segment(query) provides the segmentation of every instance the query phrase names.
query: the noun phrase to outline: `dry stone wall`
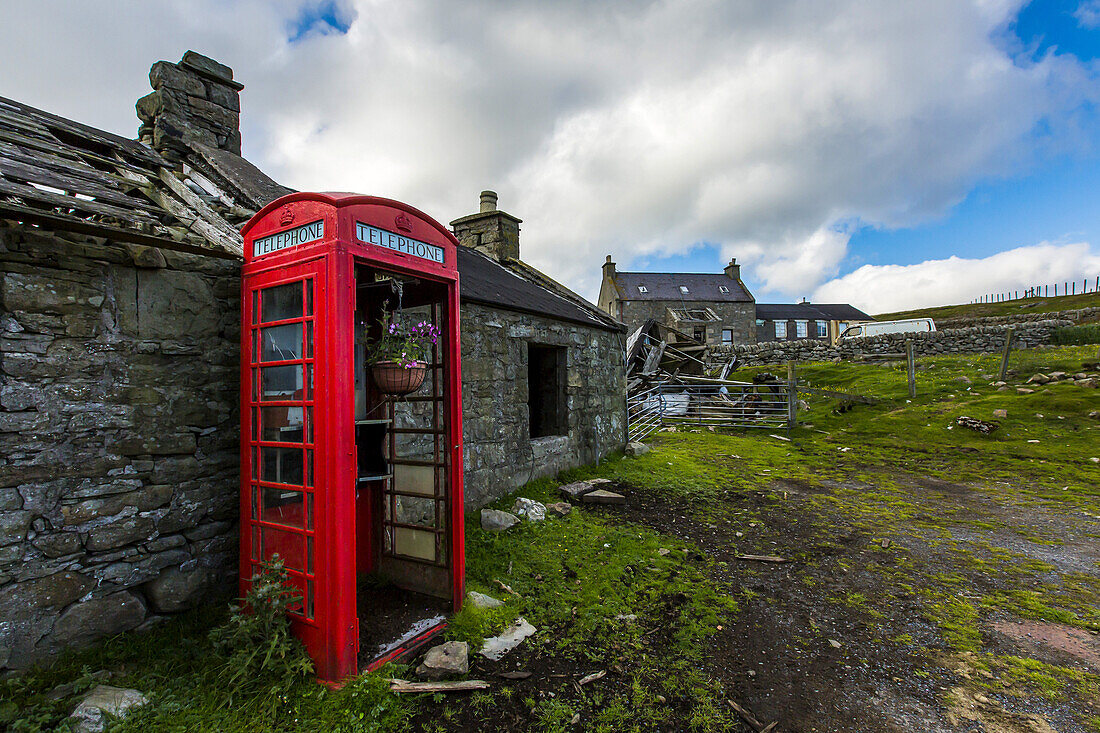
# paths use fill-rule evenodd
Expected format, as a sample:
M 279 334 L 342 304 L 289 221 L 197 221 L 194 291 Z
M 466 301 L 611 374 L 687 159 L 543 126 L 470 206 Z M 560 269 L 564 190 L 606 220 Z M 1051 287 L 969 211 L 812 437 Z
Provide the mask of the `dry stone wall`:
M 844 340 L 834 347 L 827 340 L 810 339 L 768 342 L 751 345 L 711 349 L 709 366 L 719 369 L 735 351 L 741 363 L 747 366 L 797 361 L 848 360 L 860 355 L 903 353 L 907 339 L 912 339 L 917 356 L 931 356 L 958 353 L 972 353 L 989 352 L 1003 348 L 1008 325 L 990 325 L 925 333 L 893 334 Z M 1016 347 L 1027 348 L 1049 343 L 1054 329 L 1073 324 L 1068 320 L 1044 320 L 1036 322 L 1014 325 Z
M 163 614 L 179 611 L 234 587 L 237 560 L 239 263 L 117 244 L 73 234 L 71 238 L 0 224 L 0 375 L 0 668 L 21 668 L 60 649 L 140 626 Z
M 1089 307 L 1085 308 L 1043 313 L 1029 313 L 1025 311 L 1018 313 L 996 316 L 955 318 L 936 320 L 937 328 L 944 330 L 987 325 L 1017 323 L 1031 323 L 1049 320 L 1067 320 L 1074 321 L 1091 320 L 1100 318 L 1100 307 Z

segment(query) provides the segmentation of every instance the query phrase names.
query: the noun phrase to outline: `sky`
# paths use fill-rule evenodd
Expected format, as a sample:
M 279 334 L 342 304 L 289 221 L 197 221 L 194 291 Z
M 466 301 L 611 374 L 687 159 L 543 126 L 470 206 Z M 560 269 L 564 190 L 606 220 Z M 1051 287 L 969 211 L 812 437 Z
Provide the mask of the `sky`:
M 480 190 L 497 190 L 501 209 L 521 218 L 521 257 L 592 300 L 597 296 L 604 255 L 611 254 L 620 270 L 718 272 L 734 256 L 758 302 L 849 302 L 872 313 L 969 301 L 983 294 L 1100 276 L 1100 0 L 738 0 L 641 1 L 531 0 L 6 0 L 0 7 L 0 95 L 123 135 L 136 135 L 135 101 L 149 91 L 148 67 L 193 49 L 233 67 L 241 92 L 243 153 L 279 182 L 300 190 L 349 190 L 408 201 L 444 223 L 477 210 Z

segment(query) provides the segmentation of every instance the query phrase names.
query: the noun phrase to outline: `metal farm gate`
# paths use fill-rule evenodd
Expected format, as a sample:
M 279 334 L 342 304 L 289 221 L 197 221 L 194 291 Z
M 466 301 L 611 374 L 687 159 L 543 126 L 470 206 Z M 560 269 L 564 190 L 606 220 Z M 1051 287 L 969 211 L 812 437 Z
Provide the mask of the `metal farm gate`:
M 795 391 L 789 382 L 775 380 L 762 383 L 751 383 L 686 376 L 679 377 L 676 383 L 664 381 L 638 386 L 627 395 L 629 441 L 638 441 L 664 426 L 694 426 L 789 429 L 795 422 L 797 400 Z

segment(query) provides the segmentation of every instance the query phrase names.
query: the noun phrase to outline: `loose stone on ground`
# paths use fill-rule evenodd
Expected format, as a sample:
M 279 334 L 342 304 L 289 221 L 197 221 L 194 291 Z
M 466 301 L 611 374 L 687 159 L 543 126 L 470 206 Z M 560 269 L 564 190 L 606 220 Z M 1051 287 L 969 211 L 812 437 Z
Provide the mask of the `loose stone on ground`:
M 624 495 L 613 492 L 604 490 L 596 490 L 583 495 L 581 498 L 582 503 L 603 504 L 626 504 L 626 499 Z
M 97 685 L 77 706 L 69 718 L 72 733 L 99 733 L 104 730 L 107 722 L 107 716 L 124 717 L 130 709 L 145 705 L 149 700 L 138 690 L 120 688 L 107 685 Z
M 482 509 L 480 515 L 481 525 L 484 530 L 491 531 L 504 531 L 519 523 L 520 519 L 512 513 L 490 509 Z
M 431 648 L 425 655 L 421 663 L 416 670 L 417 676 L 427 679 L 436 680 L 451 676 L 467 674 L 469 670 L 468 657 L 468 642 L 452 641 Z
M 504 605 L 504 602 L 491 596 L 474 591 L 469 591 L 466 596 L 466 602 L 476 608 L 484 609 L 495 608 Z
M 547 507 L 542 503 L 526 498 L 517 498 L 512 508 L 512 513 L 531 522 L 540 522 L 546 520 Z

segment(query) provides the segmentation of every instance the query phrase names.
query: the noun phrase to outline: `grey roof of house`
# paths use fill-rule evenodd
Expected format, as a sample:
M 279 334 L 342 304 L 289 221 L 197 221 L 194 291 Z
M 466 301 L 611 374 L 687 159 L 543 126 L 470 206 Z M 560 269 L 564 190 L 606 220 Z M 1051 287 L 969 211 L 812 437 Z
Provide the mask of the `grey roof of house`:
M 724 274 L 702 273 L 659 273 L 637 272 L 616 272 L 615 281 L 619 298 L 625 300 L 665 300 L 689 302 L 752 302 L 753 298 L 740 281 L 731 278 Z M 681 285 L 689 289 L 686 294 L 680 290 Z M 648 292 L 639 291 L 639 286 L 644 286 Z M 725 287 L 729 292 L 721 292 L 720 287 Z
M 481 253 L 467 247 L 459 246 L 457 264 L 459 272 L 460 296 L 462 300 L 550 318 L 568 321 L 605 330 L 622 331 L 625 327 L 591 304 L 563 289 L 560 294 L 545 286 L 523 277 L 513 269 Z
M 872 317 L 847 304 L 774 304 L 756 303 L 756 318 L 762 320 L 805 320 L 826 321 L 831 320 L 854 321 L 871 321 Z

